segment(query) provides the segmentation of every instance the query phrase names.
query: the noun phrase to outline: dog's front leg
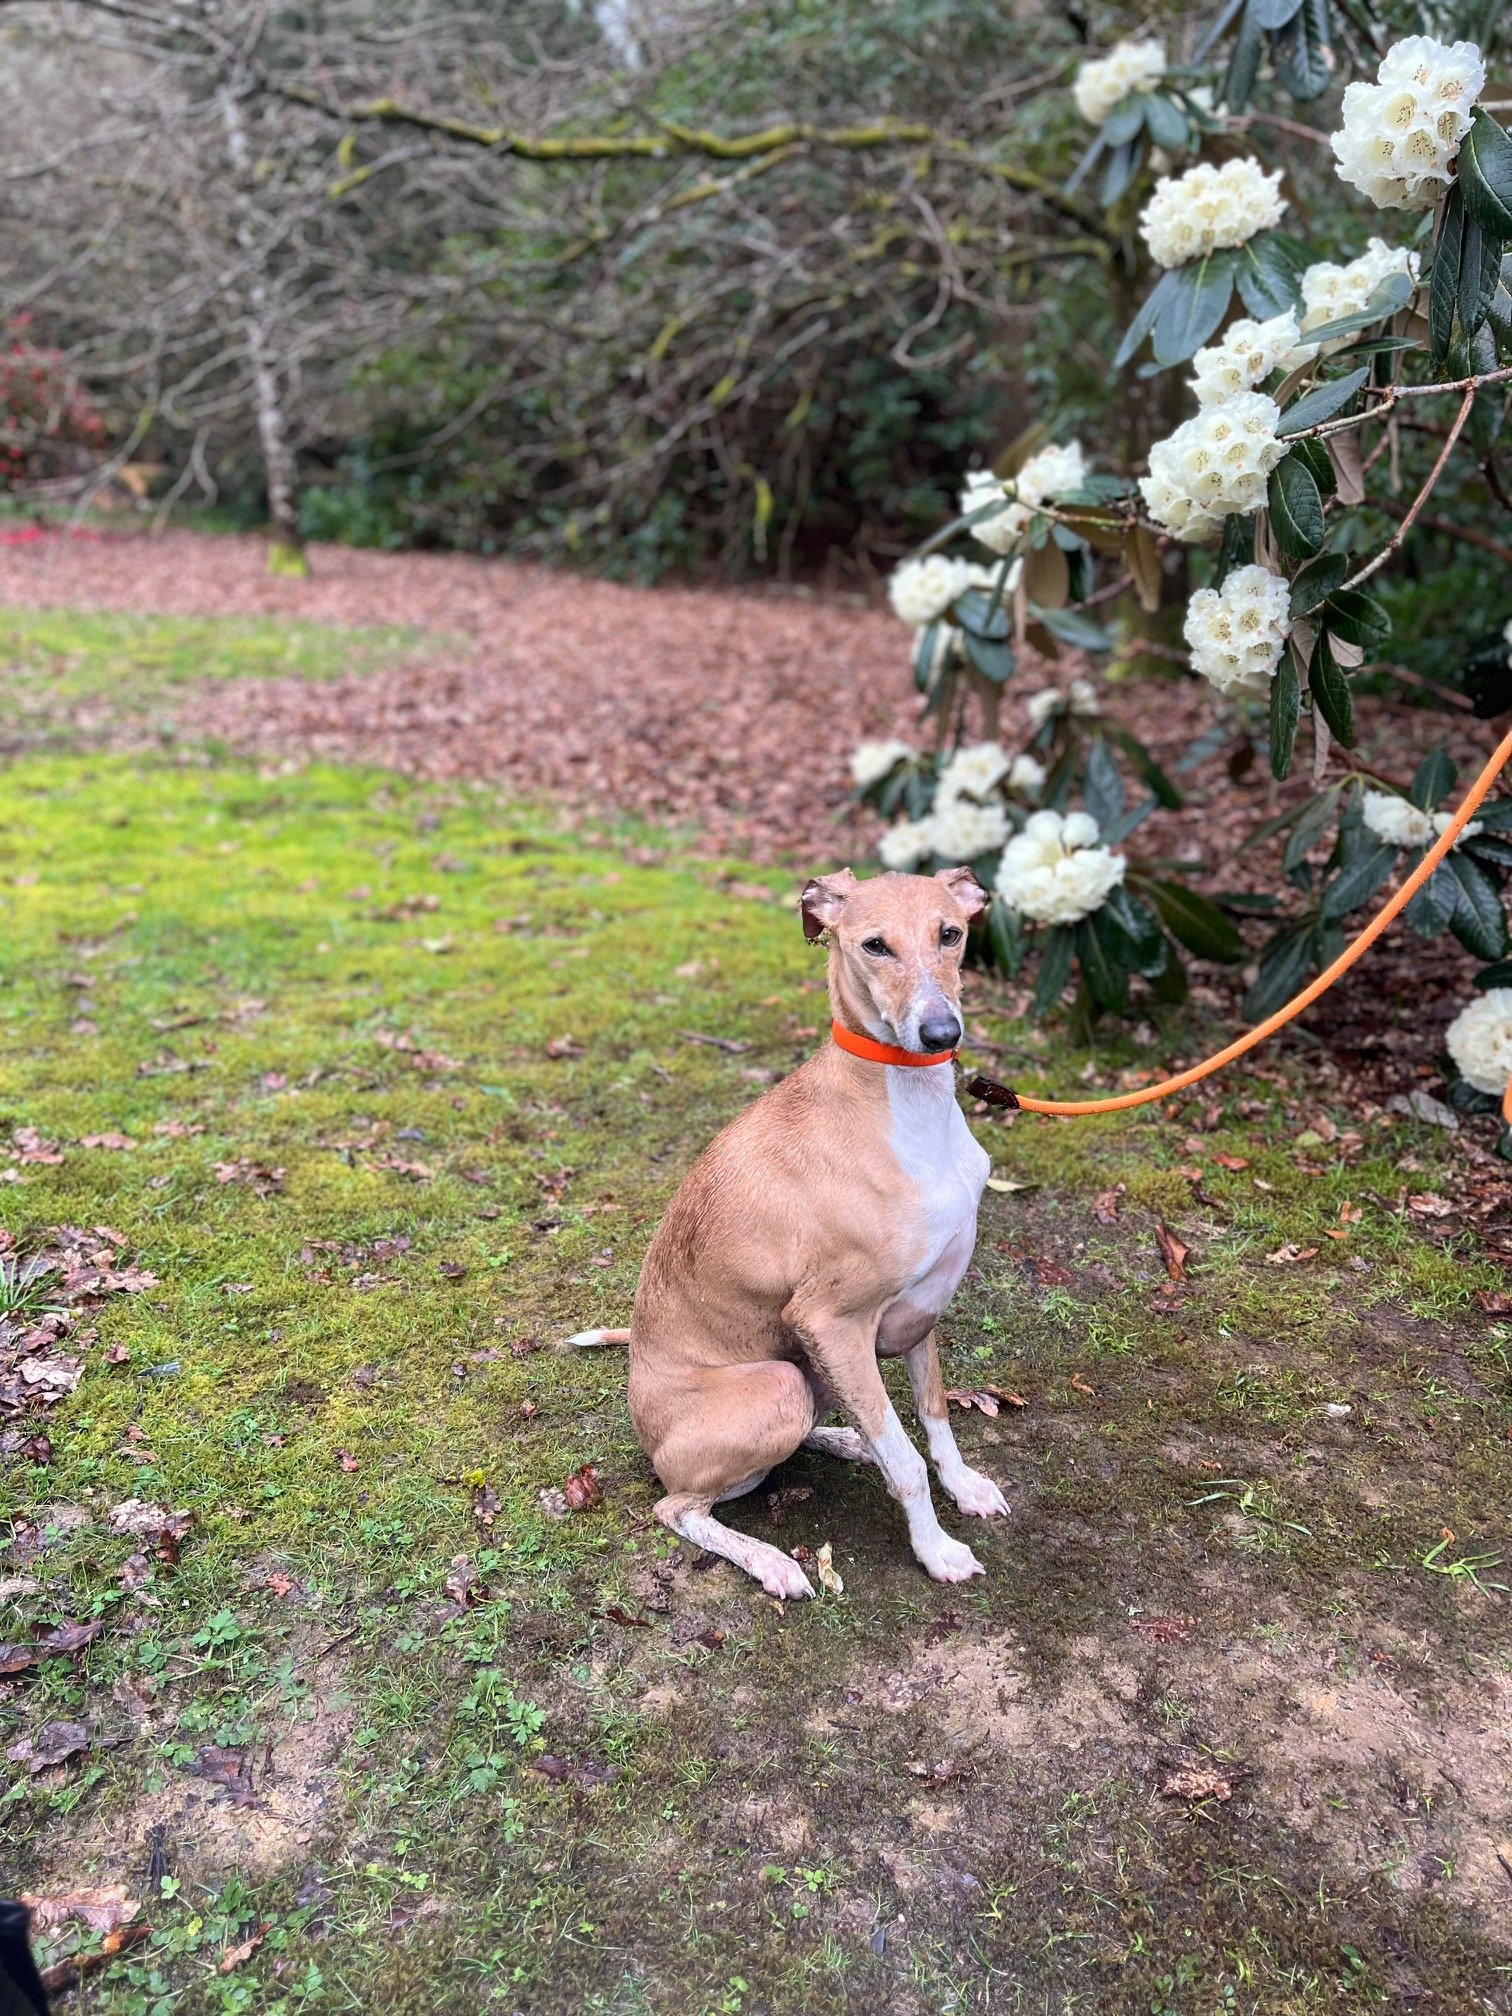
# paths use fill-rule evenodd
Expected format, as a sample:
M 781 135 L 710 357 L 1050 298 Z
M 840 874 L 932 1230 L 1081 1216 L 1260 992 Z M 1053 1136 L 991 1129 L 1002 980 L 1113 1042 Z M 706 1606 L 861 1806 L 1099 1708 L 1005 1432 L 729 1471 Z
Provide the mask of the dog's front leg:
M 987 1517 L 1006 1514 L 1010 1508 L 999 1486 L 984 1474 L 969 1467 L 961 1456 L 948 1416 L 948 1404 L 939 1365 L 934 1332 L 905 1354 L 909 1377 L 918 1416 L 925 1431 L 931 1459 L 942 1486 L 964 1513 Z
M 871 1449 L 888 1491 L 903 1507 L 915 1556 L 934 1579 L 954 1583 L 985 1571 L 970 1549 L 942 1530 L 931 1499 L 927 1467 L 906 1432 L 886 1392 L 875 1354 L 875 1326 L 842 1319 L 799 1317 L 790 1308 L 783 1317 L 799 1335 L 818 1370 Z

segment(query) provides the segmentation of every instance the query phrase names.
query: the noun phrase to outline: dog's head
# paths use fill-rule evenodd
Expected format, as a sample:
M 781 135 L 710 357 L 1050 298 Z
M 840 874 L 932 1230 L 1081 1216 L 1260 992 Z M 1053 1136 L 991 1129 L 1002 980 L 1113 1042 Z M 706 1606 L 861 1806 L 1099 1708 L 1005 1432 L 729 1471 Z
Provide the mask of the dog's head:
M 889 873 L 861 882 L 847 869 L 811 880 L 802 892 L 801 913 L 806 937 L 812 941 L 828 935 L 830 999 L 838 1019 L 880 1041 L 923 1054 L 953 1048 L 963 1032 L 960 1010 L 961 967 L 969 922 L 984 909 L 989 898 L 969 867 L 954 867 L 930 876 Z

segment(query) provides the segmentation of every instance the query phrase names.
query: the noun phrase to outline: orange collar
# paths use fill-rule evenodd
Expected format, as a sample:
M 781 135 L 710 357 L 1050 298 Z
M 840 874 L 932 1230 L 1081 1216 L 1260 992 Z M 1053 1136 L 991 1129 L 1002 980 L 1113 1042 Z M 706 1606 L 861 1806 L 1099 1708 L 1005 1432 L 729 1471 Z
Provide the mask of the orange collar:
M 955 1049 L 932 1053 L 916 1053 L 902 1048 L 881 1043 L 847 1028 L 836 1020 L 831 1024 L 831 1035 L 838 1047 L 852 1055 L 876 1063 L 918 1068 L 950 1063 L 958 1054 Z

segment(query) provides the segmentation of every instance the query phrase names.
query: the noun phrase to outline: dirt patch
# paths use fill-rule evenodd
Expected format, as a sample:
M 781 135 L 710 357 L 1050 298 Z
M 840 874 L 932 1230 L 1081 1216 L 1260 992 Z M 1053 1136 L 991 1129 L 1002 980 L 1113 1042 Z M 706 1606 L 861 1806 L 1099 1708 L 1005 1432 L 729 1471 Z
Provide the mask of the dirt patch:
M 82 1869 L 112 1880 L 140 1883 L 156 1854 L 174 1875 L 200 1880 L 233 1871 L 246 1876 L 267 1876 L 308 1857 L 335 1793 L 339 1755 L 355 1718 L 337 1674 L 328 1673 L 320 1696 L 310 1695 L 274 1735 L 251 1746 L 235 1779 L 227 1758 L 196 1761 L 195 1775 L 167 1764 L 161 1786 L 96 1819 L 82 1835 L 62 1822 L 40 1846 L 40 1863 L 73 1879 Z

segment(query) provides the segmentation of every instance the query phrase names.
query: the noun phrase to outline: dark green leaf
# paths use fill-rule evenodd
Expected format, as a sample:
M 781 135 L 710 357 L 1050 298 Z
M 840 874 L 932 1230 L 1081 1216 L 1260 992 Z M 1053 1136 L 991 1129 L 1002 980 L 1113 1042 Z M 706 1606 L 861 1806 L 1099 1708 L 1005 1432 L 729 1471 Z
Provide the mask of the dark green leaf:
M 1300 270 L 1287 249 L 1287 241 L 1278 234 L 1267 231 L 1252 238 L 1238 251 L 1235 278 L 1242 301 L 1252 316 L 1265 320 L 1300 305 Z
M 1020 920 L 999 895 L 994 895 L 990 900 L 986 917 L 986 933 L 995 964 L 1009 978 L 1015 977 L 1021 968 L 1025 952 L 1025 940 Z
M 1456 313 L 1460 334 L 1466 340 L 1473 338 L 1484 324 L 1500 278 L 1502 248 L 1499 239 L 1485 231 L 1472 219 L 1467 216 L 1464 227 Z M 1494 346 L 1490 368 L 1495 368 Z
M 1473 983 L 1476 988 L 1484 991 L 1499 988 L 1512 987 L 1512 960 L 1503 960 L 1481 970 L 1474 976 Z
M 1133 805 L 1101 829 L 1103 842 L 1110 846 L 1117 846 L 1134 831 L 1151 813 L 1159 808 L 1159 801 L 1152 796 Z
M 1099 734 L 1092 739 L 1088 752 L 1083 791 L 1086 808 L 1101 830 L 1106 830 L 1114 823 L 1123 809 L 1125 798 L 1125 788 L 1103 737 Z
M 1486 830 L 1503 831 L 1512 828 L 1512 798 L 1501 797 L 1483 801 L 1475 816 Z
M 1341 869 L 1325 888 L 1320 913 L 1326 921 L 1337 920 L 1368 901 L 1389 877 L 1396 863 L 1399 851 L 1395 846 L 1382 843 L 1370 848 Z
M 1095 652 L 1107 652 L 1114 648 L 1115 638 L 1093 618 L 1073 608 L 1049 609 L 1030 603 L 1031 614 L 1057 638 L 1080 649 Z
M 1262 1019 L 1286 1004 L 1304 984 L 1312 963 L 1311 928 L 1304 924 L 1277 935 L 1264 950 L 1256 979 L 1243 1000 L 1243 1015 L 1252 1022 Z
M 952 614 L 965 631 L 999 642 L 1009 636 L 1011 626 L 1007 612 L 1000 606 L 994 608 L 988 594 L 977 590 L 970 590 L 959 597 L 952 607 Z
M 1045 1014 L 1056 1004 L 1070 977 L 1074 947 L 1073 932 L 1068 926 L 1057 926 L 1049 931 L 1043 942 L 1042 954 L 1033 994 L 1033 1009 L 1036 1014 Z
M 1230 571 L 1239 566 L 1253 564 L 1255 525 L 1254 519 L 1232 512 L 1224 518 L 1222 538 L 1217 562 L 1214 585 L 1220 587 Z
M 1173 270 L 1180 281 L 1157 318 L 1153 335 L 1154 356 L 1159 364 L 1172 365 L 1189 359 L 1217 329 L 1227 310 L 1232 293 L 1236 260 L 1233 251 L 1225 248 Z
M 1104 166 L 1099 191 L 1099 198 L 1104 208 L 1110 208 L 1120 200 L 1133 181 L 1138 171 L 1142 149 L 1139 141 L 1131 141 L 1110 151 Z
M 1102 912 L 1095 912 L 1074 926 L 1075 947 L 1083 978 L 1098 1006 L 1116 1012 L 1126 1011 L 1129 999 L 1129 966 L 1124 962 L 1129 942 L 1116 927 L 1107 928 L 1100 923 Z
M 1162 971 L 1167 955 L 1166 941 L 1156 913 L 1124 887 L 1117 886 L 1110 892 L 1105 905 L 1107 913 L 1114 919 L 1128 941 L 1130 949 L 1129 962 L 1133 970 L 1150 978 Z
M 1291 611 L 1293 618 L 1304 616 L 1317 607 L 1338 588 L 1348 570 L 1347 556 L 1326 552 L 1299 571 L 1292 582 Z
M 1149 895 L 1166 927 L 1177 940 L 1196 956 L 1222 963 L 1237 963 L 1244 958 L 1243 942 L 1235 925 L 1212 902 L 1178 883 L 1142 880 L 1140 886 Z
M 1083 154 L 1064 186 L 1064 192 L 1068 195 L 1073 194 L 1085 179 L 1091 168 L 1104 150 L 1105 144 L 1103 135 L 1099 132 L 1089 147 Z
M 1294 100 L 1305 103 L 1321 95 L 1334 80 L 1328 0 L 1302 0 L 1302 4 L 1284 31 L 1274 37 L 1272 45 L 1277 77 Z
M 1289 875 L 1316 846 L 1333 817 L 1339 796 L 1339 787 L 1331 787 L 1306 801 L 1295 816 L 1295 821 L 1282 856 L 1283 872 Z
M 1457 881 L 1446 863 L 1440 865 L 1429 880 L 1412 899 L 1405 912 L 1407 922 L 1419 938 L 1426 940 L 1433 938 L 1448 925 L 1456 913 L 1459 902 Z
M 1446 863 L 1459 885 L 1459 899 L 1449 927 L 1464 946 L 1478 958 L 1496 960 L 1506 956 L 1508 949 L 1507 921 L 1499 893 L 1485 872 L 1461 852 L 1455 851 L 1448 856 Z
M 1337 486 L 1337 477 L 1332 460 L 1322 441 L 1310 438 L 1297 441 L 1291 452 L 1292 456 L 1301 460 L 1310 471 L 1321 493 L 1326 497 L 1333 494 Z
M 1004 684 L 1014 670 L 1015 660 L 1011 646 L 1006 642 L 986 640 L 968 632 L 963 635 L 967 657 L 981 675 L 996 684 Z
M 1326 631 L 1317 635 L 1309 671 L 1309 688 L 1316 707 L 1336 740 L 1346 749 L 1354 746 L 1355 735 L 1351 695 L 1348 684 L 1334 657 Z
M 1145 122 L 1146 106 L 1146 94 L 1130 93 L 1115 106 L 1104 121 L 1101 130 L 1106 145 L 1110 148 L 1121 147 L 1133 139 Z
M 1179 809 L 1184 802 L 1182 794 L 1141 741 L 1128 730 L 1110 726 L 1107 732 L 1127 756 L 1141 779 L 1154 795 L 1160 805 L 1171 810 Z
M 1487 834 L 1481 834 L 1460 843 L 1464 852 L 1482 864 L 1499 868 L 1512 868 L 1512 842 Z
M 1176 102 L 1159 92 L 1145 94 L 1144 122 L 1153 144 L 1173 153 L 1179 152 L 1186 148 L 1189 130 L 1185 114 Z
M 1421 762 L 1413 778 L 1409 796 L 1412 804 L 1425 811 L 1434 811 L 1454 786 L 1458 768 L 1445 751 L 1440 749 L 1432 752 Z
M 1176 290 L 1180 269 L 1171 269 L 1164 273 L 1133 319 L 1120 344 L 1113 361 L 1114 369 L 1119 371 L 1130 361 L 1154 326 L 1157 319 Z
M 1300 712 L 1301 684 L 1292 648 L 1289 644 L 1283 651 L 1271 688 L 1269 715 L 1270 760 L 1273 776 L 1279 780 L 1289 776 Z
M 1272 527 L 1281 551 L 1292 558 L 1304 558 L 1317 552 L 1322 545 L 1326 529 L 1322 499 L 1310 469 L 1298 458 L 1288 454 L 1273 470 L 1269 479 L 1267 495 Z
M 1472 702 L 1476 717 L 1490 720 L 1512 706 L 1512 649 L 1499 633 L 1480 640 L 1472 649 L 1466 661 L 1461 679 L 1464 690 Z
M 1246 6 L 1238 28 L 1222 90 L 1219 95 L 1220 100 L 1233 114 L 1243 113 L 1255 83 L 1264 46 L 1264 32 L 1254 20 L 1250 7 Z
M 1369 374 L 1368 365 L 1336 380 L 1325 381 L 1291 405 L 1282 415 L 1277 431 L 1279 437 L 1285 438 L 1304 431 L 1341 412 L 1365 382 Z
M 1471 129 L 1460 146 L 1458 161 L 1458 183 L 1467 213 L 1484 231 L 1503 242 L 1512 241 L 1512 140 L 1484 108 L 1475 109 Z
M 1455 310 L 1461 288 L 1461 267 L 1464 250 L 1465 214 L 1459 184 L 1452 184 L 1444 203 L 1434 244 L 1429 293 L 1429 335 L 1432 352 L 1439 358 L 1445 355 L 1453 338 Z
M 942 667 L 936 663 L 936 647 L 943 630 L 949 629 L 936 622 L 923 627 L 918 634 L 913 651 L 913 665 L 916 687 L 921 692 L 928 692 L 939 677 Z
M 1249 0 L 1250 11 L 1257 27 L 1269 32 L 1281 29 L 1292 19 L 1301 4 L 1301 0 Z
M 1352 588 L 1336 590 L 1327 600 L 1323 619 L 1329 631 L 1344 641 L 1370 651 L 1378 649 L 1390 636 L 1392 627 L 1390 615 L 1384 605 L 1366 591 Z

